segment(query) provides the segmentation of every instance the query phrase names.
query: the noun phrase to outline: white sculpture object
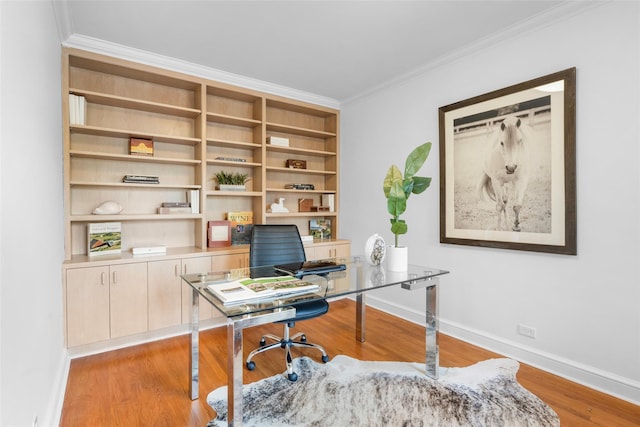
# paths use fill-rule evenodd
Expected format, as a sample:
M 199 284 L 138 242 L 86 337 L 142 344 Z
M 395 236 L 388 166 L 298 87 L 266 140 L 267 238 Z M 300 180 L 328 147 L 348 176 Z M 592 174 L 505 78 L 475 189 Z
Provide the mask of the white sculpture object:
M 118 202 L 112 201 L 105 201 L 96 208 L 93 212 L 93 214 L 98 215 L 109 215 L 118 214 L 124 209 Z
M 270 207 L 272 213 L 287 213 L 290 211 L 284 205 L 284 198 L 279 198 L 277 203 L 272 203 Z
M 369 237 L 365 245 L 365 252 L 368 262 L 372 265 L 380 265 L 385 258 L 386 254 L 386 245 L 384 239 L 378 234 L 376 233 Z

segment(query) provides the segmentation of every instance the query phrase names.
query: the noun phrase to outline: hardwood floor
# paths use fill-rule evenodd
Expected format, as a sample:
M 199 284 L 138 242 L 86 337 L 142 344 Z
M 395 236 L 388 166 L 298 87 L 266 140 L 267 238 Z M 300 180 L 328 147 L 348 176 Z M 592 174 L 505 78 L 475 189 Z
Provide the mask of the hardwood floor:
M 189 397 L 189 339 L 188 335 L 72 360 L 61 419 L 62 427 L 89 426 L 204 426 L 216 415 L 206 402 L 207 393 L 226 383 L 226 328 L 218 328 L 200 333 L 200 399 L 192 402 Z M 344 354 L 363 360 L 421 361 L 424 356 L 424 328 L 371 308 L 367 309 L 367 341 L 363 343 L 355 342 L 355 304 L 347 299 L 333 302 L 327 315 L 298 325 L 309 337 L 310 341 L 321 343 L 330 355 Z M 640 407 L 579 385 L 521 363 L 517 378 L 520 383 L 552 407 L 559 416 L 563 427 L 614 426 L 640 426 Z M 501 356 L 441 334 L 440 339 L 440 366 L 465 366 L 487 359 Z M 283 372 L 285 368 L 282 351 L 270 351 L 256 357 L 256 371 L 245 371 L 245 383 Z M 245 330 L 245 356 L 256 346 L 262 334 L 268 331 L 280 336 L 282 331 L 280 325 L 267 325 Z M 296 349 L 296 355 L 308 355 L 319 361 L 316 351 Z

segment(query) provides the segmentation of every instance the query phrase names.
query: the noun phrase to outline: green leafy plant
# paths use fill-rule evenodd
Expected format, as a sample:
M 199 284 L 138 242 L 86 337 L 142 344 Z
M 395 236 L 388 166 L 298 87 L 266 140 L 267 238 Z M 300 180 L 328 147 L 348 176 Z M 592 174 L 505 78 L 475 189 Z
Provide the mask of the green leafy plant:
M 431 149 L 432 143 L 428 142 L 419 146 L 412 151 L 406 159 L 404 175 L 396 165 L 392 165 L 389 169 L 384 180 L 383 188 L 385 196 L 387 199 L 387 209 L 391 216 L 391 230 L 395 237 L 395 246 L 398 247 L 398 236 L 407 233 L 408 227 L 405 220 L 399 218 L 406 210 L 407 204 L 407 200 L 411 194 L 419 194 L 425 191 L 430 185 L 432 177 L 420 177 L 415 175 L 423 165 L 428 157 Z
M 218 184 L 227 185 L 243 185 L 250 180 L 248 174 L 244 174 L 235 172 L 230 172 L 220 171 L 215 174 L 215 178 Z

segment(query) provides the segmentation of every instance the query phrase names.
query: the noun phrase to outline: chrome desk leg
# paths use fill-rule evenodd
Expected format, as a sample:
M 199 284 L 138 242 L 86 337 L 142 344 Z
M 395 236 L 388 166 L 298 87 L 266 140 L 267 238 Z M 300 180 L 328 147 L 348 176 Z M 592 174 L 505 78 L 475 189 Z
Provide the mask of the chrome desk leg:
M 356 340 L 360 342 L 365 342 L 366 311 L 365 313 L 366 307 L 365 297 L 364 293 L 360 293 L 356 295 Z
M 238 324 L 231 319 L 227 319 L 227 326 L 228 362 L 227 370 L 228 374 L 228 412 L 227 417 L 229 427 L 238 427 L 242 426 L 243 400 L 242 388 L 243 386 L 243 370 L 244 366 L 243 355 L 243 338 L 242 325 Z
M 191 346 L 190 369 L 191 374 L 190 391 L 191 399 L 194 400 L 198 399 L 199 387 L 199 295 L 197 290 L 193 289 L 192 291 L 191 316 Z
M 433 379 L 438 379 L 439 363 L 438 324 L 438 303 L 437 298 L 439 278 L 432 278 L 433 285 L 426 287 L 426 374 Z
M 365 342 L 366 311 L 366 304 L 364 292 L 356 293 L 356 340 L 360 342 Z M 357 273 L 356 272 L 357 288 L 364 288 L 364 277 L 362 265 L 359 263 L 356 269 Z

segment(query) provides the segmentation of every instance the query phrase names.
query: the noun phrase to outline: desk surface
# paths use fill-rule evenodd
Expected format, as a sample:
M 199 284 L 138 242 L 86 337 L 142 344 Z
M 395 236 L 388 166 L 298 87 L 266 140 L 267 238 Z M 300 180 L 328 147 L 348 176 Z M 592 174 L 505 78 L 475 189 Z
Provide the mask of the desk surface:
M 324 276 L 309 275 L 304 277 L 305 281 L 313 282 L 319 286 L 319 290 L 313 293 L 298 295 L 289 295 L 275 299 L 269 298 L 248 303 L 226 306 L 213 294 L 206 288 L 209 284 L 249 277 L 258 270 L 261 276 L 278 276 L 272 266 L 268 266 L 184 275 L 182 277 L 191 287 L 227 317 L 234 317 L 263 312 L 285 307 L 304 301 L 310 301 L 343 296 L 401 284 L 408 288 L 413 284 L 427 281 L 432 278 L 449 273 L 448 271 L 409 264 L 407 272 L 387 271 L 384 266 L 373 266 L 364 261 L 364 257 L 355 256 L 346 258 L 337 258 L 332 261 L 346 265 L 346 270 L 342 271 L 332 272 Z

